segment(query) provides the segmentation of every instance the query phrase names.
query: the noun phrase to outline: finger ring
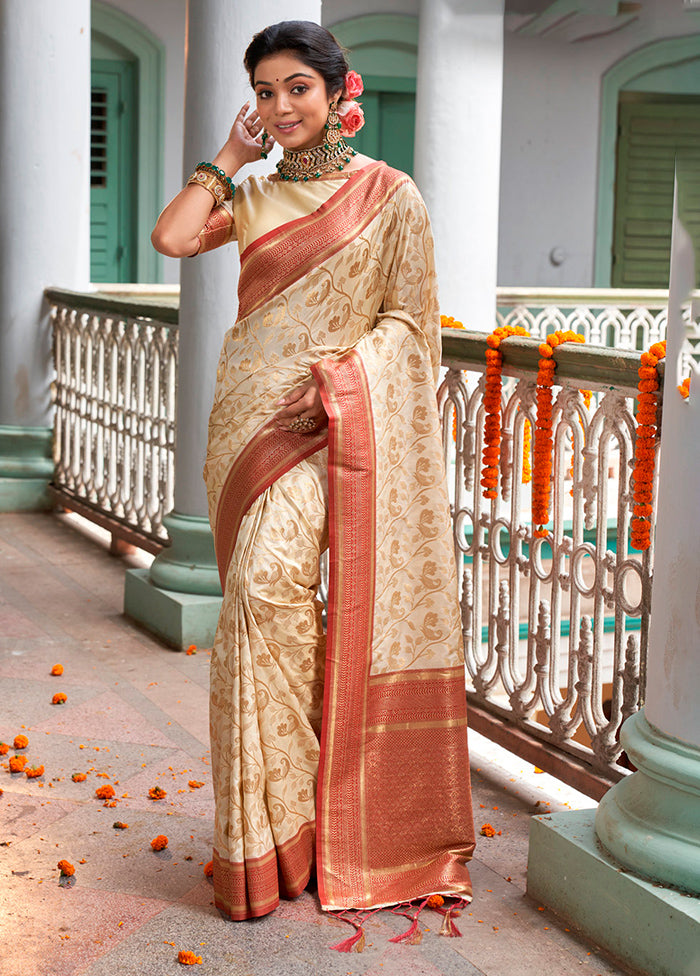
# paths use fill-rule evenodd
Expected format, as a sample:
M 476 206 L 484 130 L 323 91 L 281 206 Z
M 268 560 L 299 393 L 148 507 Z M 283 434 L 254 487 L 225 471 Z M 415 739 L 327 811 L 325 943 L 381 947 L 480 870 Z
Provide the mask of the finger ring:
M 311 418 L 306 418 L 299 416 L 290 424 L 288 429 L 291 431 L 310 431 L 316 429 L 317 425 L 316 421 Z

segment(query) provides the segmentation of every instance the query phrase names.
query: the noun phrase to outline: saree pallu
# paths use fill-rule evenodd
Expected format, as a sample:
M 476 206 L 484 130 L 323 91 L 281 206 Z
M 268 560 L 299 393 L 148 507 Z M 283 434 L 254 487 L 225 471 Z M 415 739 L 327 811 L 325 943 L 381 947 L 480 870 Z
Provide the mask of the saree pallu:
M 439 320 L 429 225 L 423 202 L 410 178 L 377 162 L 357 172 L 312 213 L 278 227 L 247 246 L 241 256 L 238 321 L 225 337 L 212 413 L 205 475 L 224 598 L 212 659 L 210 715 L 215 803 L 214 882 L 216 905 L 234 920 L 261 915 L 304 889 L 315 867 L 321 904 L 326 909 L 379 907 L 436 893 L 471 897 L 467 864 L 474 846 L 468 763 L 464 663 L 454 553 L 435 391 L 440 358 Z M 280 397 L 314 375 L 328 415 L 328 427 L 305 435 L 277 429 L 273 420 Z M 327 633 L 321 618 L 319 558 L 329 548 Z

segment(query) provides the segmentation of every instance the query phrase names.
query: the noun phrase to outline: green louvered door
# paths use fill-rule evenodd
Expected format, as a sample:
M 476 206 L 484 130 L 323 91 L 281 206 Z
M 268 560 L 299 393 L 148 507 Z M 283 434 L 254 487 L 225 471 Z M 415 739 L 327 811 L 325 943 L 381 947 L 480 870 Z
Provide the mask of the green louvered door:
M 135 202 L 135 121 L 134 64 L 125 61 L 92 59 L 91 110 L 91 281 L 96 282 L 125 282 L 135 280 L 135 249 L 134 244 L 135 222 L 134 206 Z
M 620 98 L 613 253 L 612 286 L 627 288 L 668 288 L 675 162 L 677 155 L 682 157 L 686 182 L 684 189 L 684 223 L 695 240 L 696 250 L 700 254 L 700 99 L 679 97 L 662 98 L 631 93 Z
M 349 143 L 358 151 L 377 159 L 382 159 L 391 166 L 412 175 L 413 167 L 415 120 L 415 94 L 413 90 L 385 90 L 390 87 L 409 88 L 409 82 L 404 79 L 381 78 L 376 77 L 365 77 L 365 92 L 359 97 L 365 116 L 365 125 Z

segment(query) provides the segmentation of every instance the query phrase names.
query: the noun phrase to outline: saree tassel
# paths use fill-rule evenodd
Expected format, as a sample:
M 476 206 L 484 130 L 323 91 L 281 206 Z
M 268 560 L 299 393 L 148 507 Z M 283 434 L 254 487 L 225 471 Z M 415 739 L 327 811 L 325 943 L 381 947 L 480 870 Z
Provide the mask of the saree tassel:
M 397 936 L 391 938 L 389 941 L 395 943 L 403 943 L 411 945 L 419 944 L 422 940 L 422 931 L 419 929 L 418 924 L 417 917 L 415 917 L 407 931 Z
M 440 936 L 453 937 L 462 937 L 462 933 L 456 925 L 454 921 L 454 916 L 458 917 L 461 913 L 460 909 L 463 903 L 460 899 L 459 903 L 446 910 L 442 909 L 438 909 L 443 916 L 443 920 L 439 934 Z
M 356 931 L 353 935 L 335 945 L 329 948 L 341 952 L 348 953 L 353 951 L 358 952 L 362 952 L 365 947 L 365 935 L 363 926 L 353 922 L 349 924 L 355 925 Z
M 423 933 L 419 927 L 418 923 L 418 919 L 422 911 L 429 902 L 429 899 L 425 899 L 420 905 L 413 915 L 408 912 L 397 910 L 397 908 L 392 909 L 392 914 L 399 914 L 410 920 L 411 924 L 406 932 L 392 938 L 388 941 L 395 943 L 403 943 L 409 945 L 416 945 L 421 943 L 423 937 Z M 406 907 L 411 907 L 409 902 Z

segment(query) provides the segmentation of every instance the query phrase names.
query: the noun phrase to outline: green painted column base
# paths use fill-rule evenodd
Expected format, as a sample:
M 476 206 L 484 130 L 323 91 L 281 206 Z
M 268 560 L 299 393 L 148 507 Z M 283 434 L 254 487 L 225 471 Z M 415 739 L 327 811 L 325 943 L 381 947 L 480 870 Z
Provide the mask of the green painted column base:
M 131 569 L 125 573 L 124 614 L 177 650 L 184 650 L 194 643 L 200 648 L 212 647 L 222 601 L 221 597 L 179 592 L 164 589 L 154 585 L 147 569 Z
M 700 895 L 700 749 L 668 735 L 648 722 L 643 709 L 624 722 L 620 742 L 638 771 L 618 782 L 602 798 L 596 814 L 595 828 L 599 840 L 608 853 L 624 867 L 647 879 L 669 885 L 694 895 Z
M 0 512 L 49 510 L 54 505 L 48 494 L 48 486 L 53 476 L 54 468 L 52 456 L 52 432 L 50 428 L 0 426 Z
M 529 896 L 552 910 L 622 963 L 649 976 L 697 976 L 700 972 L 700 899 L 643 880 L 625 871 L 598 844 L 594 827 L 595 809 L 534 817 L 530 824 L 527 891 Z

